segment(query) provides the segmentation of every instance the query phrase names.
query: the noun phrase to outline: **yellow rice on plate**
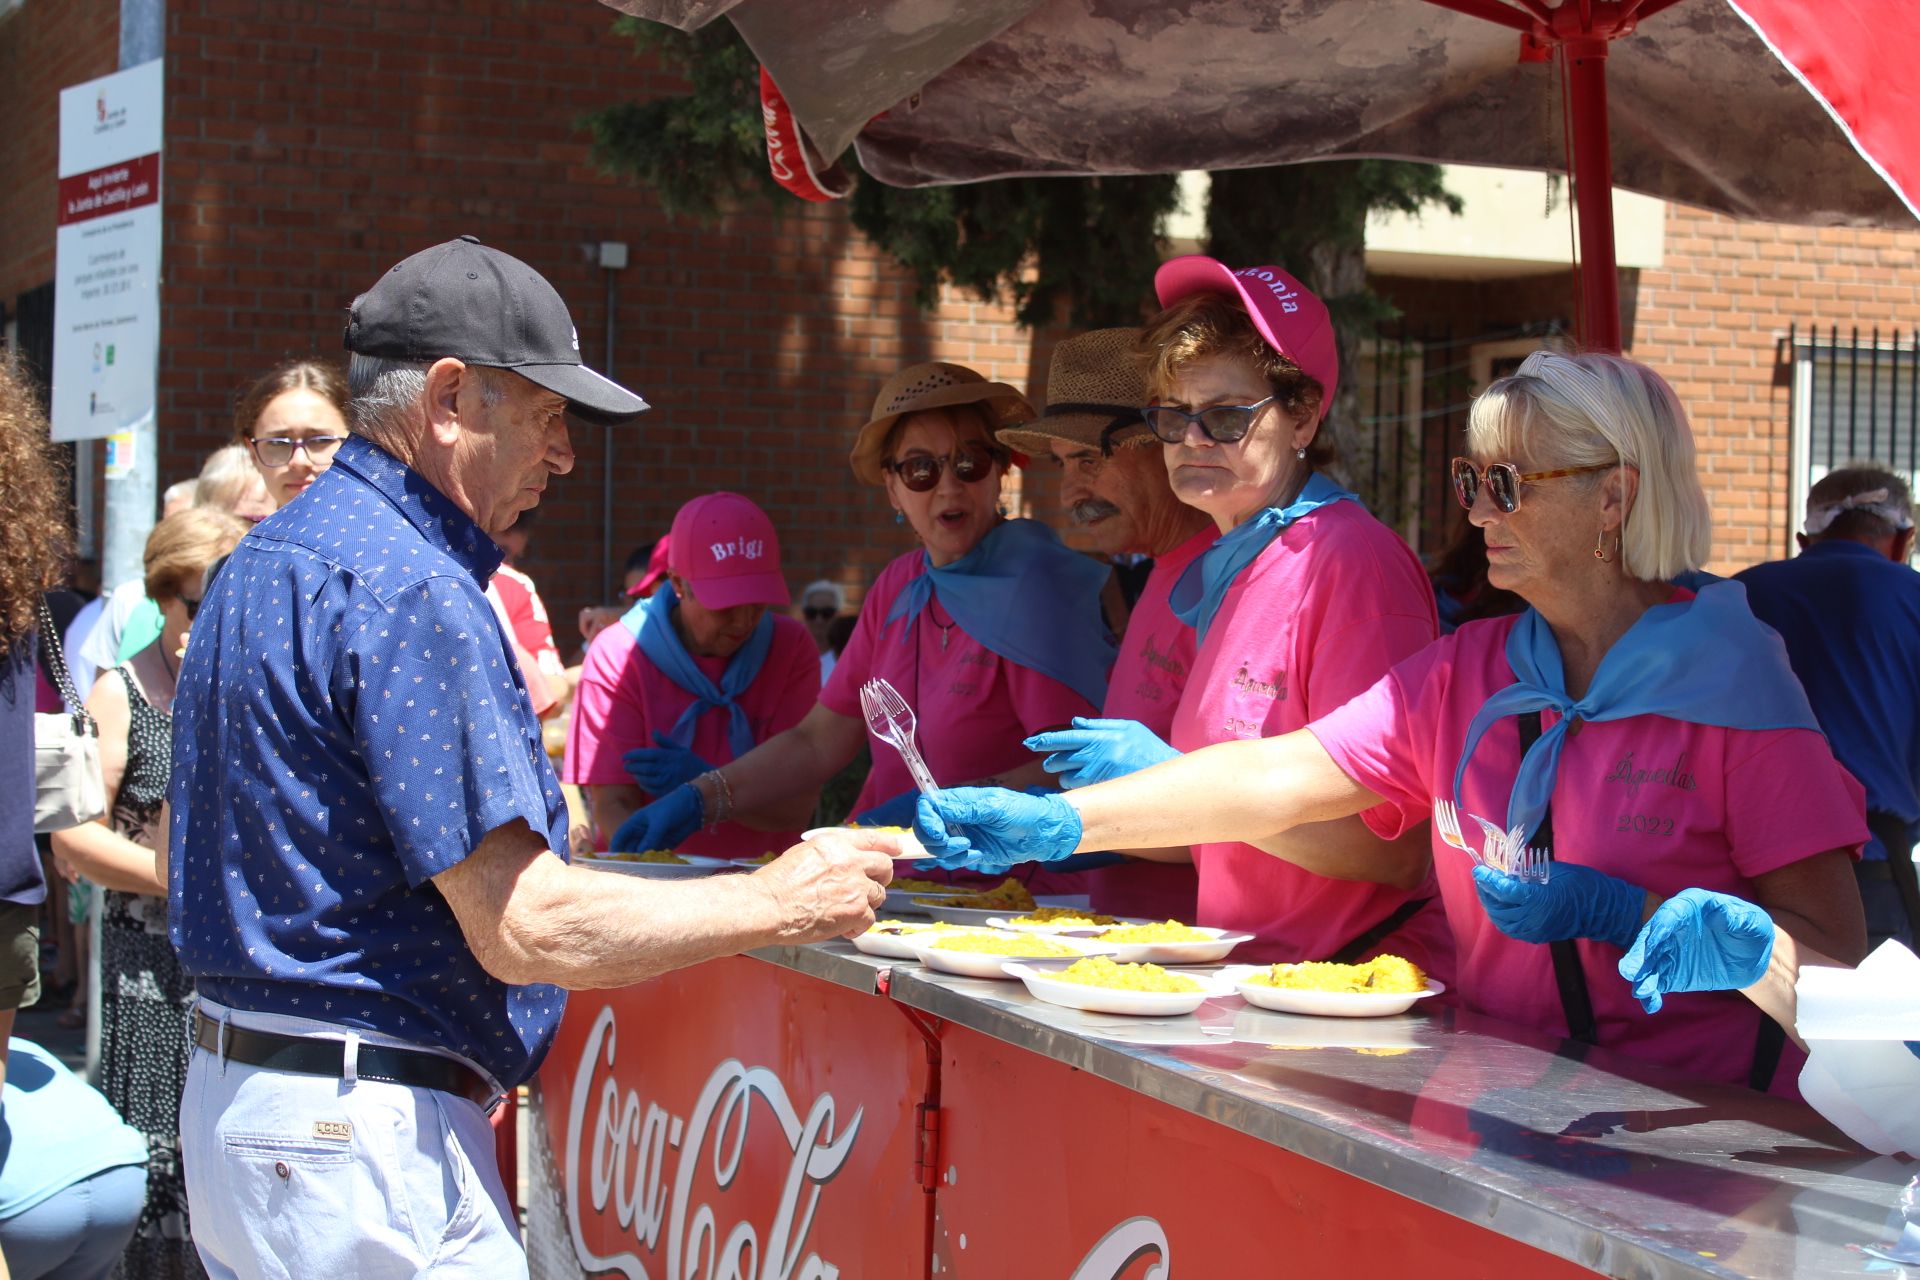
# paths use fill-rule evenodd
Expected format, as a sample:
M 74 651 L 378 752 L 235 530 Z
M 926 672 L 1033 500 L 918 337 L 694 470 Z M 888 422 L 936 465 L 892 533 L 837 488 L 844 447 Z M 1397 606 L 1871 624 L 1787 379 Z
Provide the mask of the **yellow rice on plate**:
M 688 865 L 687 860 L 670 850 L 656 849 L 643 852 L 610 852 L 599 856 L 612 860 L 656 864 L 667 864 Z
M 1045 924 L 1064 927 L 1093 927 L 1117 924 L 1117 917 L 1068 907 L 1045 906 L 1036 908 L 1032 911 L 1013 919 L 1008 923 L 1031 924 Z
M 1272 965 L 1267 973 L 1249 975 L 1244 981 L 1276 988 L 1351 993 L 1384 993 L 1407 994 L 1423 992 L 1427 987 L 1427 975 L 1417 966 L 1398 956 L 1382 955 L 1360 964 L 1342 964 L 1323 962 Z
M 1215 935 L 1173 920 L 1163 922 L 1126 926 L 1108 930 L 1100 936 L 1103 943 L 1140 944 L 1179 942 L 1208 942 L 1214 940 Z
M 984 892 L 951 896 L 930 901 L 914 900 L 922 905 L 929 905 L 968 909 L 1033 911 L 1037 905 L 1024 883 L 1010 876 L 999 885 Z
M 1078 950 L 1047 938 L 1034 936 L 1011 937 L 992 933 L 975 933 L 943 932 L 925 945 L 944 951 L 999 955 L 1028 958 L 1067 957 L 1082 954 Z
M 1063 970 L 1045 975 L 1050 979 L 1092 986 L 1133 991 L 1188 993 L 1202 990 L 1201 986 L 1190 977 L 1172 972 L 1152 963 L 1121 963 L 1104 956 L 1083 958 Z

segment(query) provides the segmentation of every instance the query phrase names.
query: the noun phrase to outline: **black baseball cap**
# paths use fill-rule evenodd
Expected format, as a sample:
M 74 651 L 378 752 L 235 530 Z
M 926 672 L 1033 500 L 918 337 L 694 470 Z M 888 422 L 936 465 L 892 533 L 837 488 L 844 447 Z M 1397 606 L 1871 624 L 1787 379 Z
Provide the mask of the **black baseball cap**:
M 522 261 L 465 235 L 414 254 L 393 267 L 371 289 L 354 299 L 343 341 L 349 352 L 395 360 L 426 362 L 450 357 L 481 366 L 508 369 L 567 399 L 571 411 L 600 422 L 627 421 L 650 407 L 641 396 L 586 367 L 581 360 L 577 332 L 563 299 L 546 279 Z

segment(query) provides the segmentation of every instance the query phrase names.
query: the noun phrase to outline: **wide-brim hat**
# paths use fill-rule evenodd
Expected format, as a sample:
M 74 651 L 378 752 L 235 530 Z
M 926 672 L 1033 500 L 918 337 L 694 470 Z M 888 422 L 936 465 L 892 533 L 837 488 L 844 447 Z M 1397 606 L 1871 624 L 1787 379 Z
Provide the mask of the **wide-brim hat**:
M 1150 401 L 1145 374 L 1135 352 L 1140 329 L 1122 327 L 1095 330 L 1057 344 L 1049 365 L 1046 407 L 1040 416 L 1022 426 L 998 430 L 997 439 L 1010 448 L 1033 454 L 1047 454 L 1053 440 L 1109 451 L 1113 446 L 1151 443 L 1155 440 L 1140 413 Z
M 887 435 L 899 418 L 920 411 L 970 404 L 985 405 L 991 419 L 990 432 L 1032 420 L 1035 412 L 1025 396 L 1008 384 L 990 381 L 968 367 L 944 362 L 928 362 L 907 367 L 892 375 L 882 386 L 874 402 L 871 417 L 859 430 L 849 458 L 854 475 L 865 483 L 884 485 L 884 453 Z
M 1234 269 L 1206 255 L 1187 255 L 1168 260 L 1156 271 L 1155 288 L 1161 307 L 1168 307 L 1196 293 L 1222 293 L 1237 298 L 1245 307 L 1257 331 L 1267 343 L 1322 385 L 1321 417 L 1331 408 L 1338 393 L 1339 363 L 1335 331 L 1324 301 L 1278 265 Z

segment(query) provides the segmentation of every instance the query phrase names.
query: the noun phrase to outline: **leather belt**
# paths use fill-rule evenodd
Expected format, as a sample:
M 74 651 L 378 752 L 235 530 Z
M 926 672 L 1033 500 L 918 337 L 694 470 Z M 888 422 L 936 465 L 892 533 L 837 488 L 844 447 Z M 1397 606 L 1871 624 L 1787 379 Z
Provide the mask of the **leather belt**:
M 223 1028 L 220 1022 L 197 1011 L 192 1014 L 192 1038 L 199 1047 L 239 1063 L 282 1071 L 345 1079 L 344 1041 L 336 1039 L 304 1038 L 251 1030 L 228 1023 Z M 480 1074 L 455 1060 L 426 1052 L 363 1044 L 358 1047 L 355 1077 L 441 1091 L 463 1097 L 488 1110 L 499 1096 Z

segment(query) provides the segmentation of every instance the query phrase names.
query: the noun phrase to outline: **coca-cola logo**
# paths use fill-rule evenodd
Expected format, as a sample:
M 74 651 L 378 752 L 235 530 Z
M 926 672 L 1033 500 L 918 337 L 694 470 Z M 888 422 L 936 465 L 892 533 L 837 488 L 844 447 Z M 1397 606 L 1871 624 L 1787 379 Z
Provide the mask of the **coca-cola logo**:
M 789 1100 L 784 1084 L 773 1071 L 729 1059 L 716 1064 L 688 1117 L 671 1114 L 657 1101 L 646 1101 L 612 1077 L 618 1040 L 613 1009 L 606 1006 L 596 1017 L 576 1067 L 571 1094 L 565 1157 L 567 1221 L 577 1259 L 586 1271 L 616 1271 L 631 1280 L 652 1280 L 643 1252 L 657 1261 L 663 1232 L 666 1240 L 662 1275 L 670 1280 L 837 1280 L 841 1270 L 807 1247 L 823 1187 L 845 1167 L 860 1130 L 863 1111 L 858 1109 L 838 1133 L 833 1095 L 819 1094 L 803 1120 Z M 736 1180 L 752 1133 L 756 1099 L 763 1101 L 777 1123 L 790 1160 L 775 1212 L 763 1235 L 744 1217 L 724 1227 L 719 1209 L 706 1200 L 694 1204 L 696 1178 L 708 1159 L 714 1188 L 724 1193 Z M 585 1211 L 604 1219 L 610 1217 L 631 1240 L 634 1250 L 601 1255 L 588 1246 L 582 1224 Z M 667 1169 L 668 1150 L 676 1152 L 669 1188 Z
M 1073 1271 L 1070 1280 L 1118 1280 L 1134 1262 L 1146 1257 L 1155 1258 L 1146 1268 L 1140 1280 L 1171 1280 L 1171 1261 L 1169 1244 L 1161 1224 L 1151 1217 L 1137 1216 L 1123 1221 L 1111 1229 L 1093 1247 Z

